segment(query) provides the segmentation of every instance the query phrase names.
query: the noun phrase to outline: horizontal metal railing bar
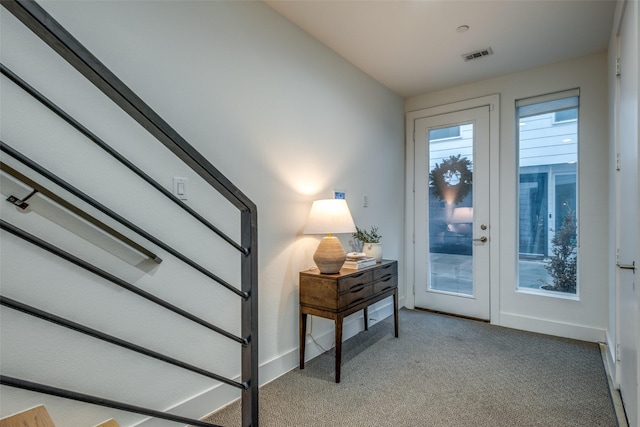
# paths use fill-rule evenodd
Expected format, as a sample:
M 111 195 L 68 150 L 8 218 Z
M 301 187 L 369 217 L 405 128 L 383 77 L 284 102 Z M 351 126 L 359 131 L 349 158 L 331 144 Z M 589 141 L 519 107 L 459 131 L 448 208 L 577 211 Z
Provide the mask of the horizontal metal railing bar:
M 197 420 L 143 407 L 133 405 L 108 399 L 72 391 L 38 383 L 24 380 L 4 375 L 0 375 L 0 384 L 3 385 L 69 399 L 111 408 L 153 417 L 184 424 L 200 427 L 223 427 L 218 425 Z
M 247 292 L 238 289 L 176 250 L 115 212 L 89 196 L 32 160 L 22 154 L 4 142 L 0 140 L 0 150 L 8 154 L 72 194 L 130 229 L 163 249 L 193 268 L 199 271 L 242 298 L 248 298 Z
M 0 72 L 54 113 L 125 166 L 192 216 L 205 226 L 215 233 L 232 246 L 244 254 L 248 254 L 249 249 L 240 245 L 235 241 L 190 207 L 165 188 L 117 151 L 50 100 L 14 73 L 7 67 L 0 62 Z
M 0 304 L 13 309 L 70 329 L 101 340 L 170 364 L 227 384 L 240 389 L 246 390 L 249 386 L 227 378 L 168 356 L 127 341 L 75 322 L 4 296 L 0 296 Z
M 244 345 L 248 343 L 249 339 L 239 337 L 200 318 L 176 306 L 113 275 L 37 237 L 4 220 L 0 219 L 0 228 L 25 240 L 59 257 L 115 284 L 120 287 L 125 289 L 188 319 L 209 329 L 232 340 Z
M 0 161 L 0 169 L 36 190 L 61 206 L 72 212 L 78 216 L 109 234 L 113 236 L 142 253 L 157 263 L 161 263 L 162 259 L 151 251 L 145 248 L 121 233 L 64 199 L 45 187 L 14 169 L 10 166 Z
M 56 52 L 90 81 L 116 104 L 126 112 L 144 128 L 218 191 L 240 210 L 256 211 L 256 205 L 232 183 L 138 96 L 40 6 L 34 1 L 3 0 L 2 5 L 36 34 Z

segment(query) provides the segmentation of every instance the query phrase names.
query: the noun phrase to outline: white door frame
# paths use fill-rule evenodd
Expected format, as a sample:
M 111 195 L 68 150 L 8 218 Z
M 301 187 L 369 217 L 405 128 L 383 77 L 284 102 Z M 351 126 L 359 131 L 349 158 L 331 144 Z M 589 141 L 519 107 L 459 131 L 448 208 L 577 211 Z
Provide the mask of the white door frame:
M 415 180 L 414 207 L 417 218 L 415 222 L 415 281 L 414 304 L 420 307 L 480 319 L 490 320 L 490 254 L 491 238 L 489 180 L 491 166 L 489 160 L 489 105 L 465 110 L 415 120 Z M 473 135 L 462 139 L 472 144 L 469 158 L 473 164 L 472 227 L 469 244 L 473 247 L 471 258 L 472 268 L 469 272 L 472 285 L 470 292 L 461 294 L 433 286 L 434 277 L 431 270 L 436 265 L 432 260 L 439 255 L 431 252 L 431 219 L 430 194 L 431 190 L 427 183 L 433 161 L 430 157 L 431 152 L 430 129 L 455 125 L 470 125 Z M 487 242 L 471 241 L 479 238 L 482 234 L 490 237 Z M 481 230 L 480 224 L 489 225 L 486 231 Z M 460 150 L 452 153 L 460 155 L 464 150 Z M 454 202 L 452 207 L 458 206 Z
M 489 139 L 490 151 L 489 155 L 490 171 L 490 223 L 495 225 L 491 231 L 492 241 L 500 243 L 499 222 L 499 167 L 500 163 L 499 148 L 499 116 L 500 112 L 499 103 L 500 99 L 498 94 L 482 97 L 414 111 L 406 113 L 406 139 L 405 180 L 406 184 L 405 197 L 405 220 L 406 228 L 405 239 L 406 243 L 405 252 L 405 275 L 407 284 L 405 306 L 409 308 L 415 308 L 415 248 L 414 244 L 415 228 L 415 205 L 414 201 L 415 179 L 415 173 L 413 153 L 415 152 L 415 121 L 422 118 L 485 106 L 489 106 Z M 490 246 L 490 295 L 491 324 L 500 324 L 499 292 L 500 288 L 499 277 L 499 243 Z
M 640 254 L 640 228 L 636 229 L 635 241 L 631 243 L 631 253 L 627 252 L 630 248 L 622 245 L 624 229 L 622 206 L 622 179 L 625 168 L 635 168 L 635 188 L 631 188 L 636 194 L 635 209 L 639 209 L 638 204 L 640 181 L 640 152 L 636 151 L 636 158 L 630 159 L 624 148 L 633 142 L 634 135 L 637 143 L 638 131 L 637 115 L 638 111 L 638 76 L 638 56 L 624 50 L 622 43 L 630 44 L 632 50 L 635 45 L 632 40 L 637 34 L 638 4 L 628 2 L 618 9 L 619 13 L 616 17 L 616 57 L 620 59 L 620 74 L 615 77 L 613 136 L 618 169 L 614 174 L 615 184 L 615 260 L 616 264 L 628 264 L 634 260 L 637 265 Z M 638 399 L 640 395 L 640 357 L 638 353 L 640 342 L 640 322 L 638 311 L 640 304 L 640 296 L 638 275 L 640 270 L 636 267 L 634 274 L 615 267 L 615 350 L 610 350 L 609 357 L 613 357 L 614 367 L 613 383 L 620 391 L 630 426 L 640 426 Z M 635 104 L 636 120 L 634 124 L 632 114 L 622 110 L 623 96 Z M 633 347 L 629 346 L 628 326 L 625 321 L 631 317 L 635 317 L 631 339 Z M 634 281 L 636 300 L 629 304 L 628 293 Z M 622 76 L 630 83 L 627 87 L 622 87 Z M 635 98 L 628 92 L 635 89 Z M 635 379 L 628 378 L 635 373 Z M 627 120 L 623 122 L 623 114 Z M 622 36 L 627 37 L 624 42 Z

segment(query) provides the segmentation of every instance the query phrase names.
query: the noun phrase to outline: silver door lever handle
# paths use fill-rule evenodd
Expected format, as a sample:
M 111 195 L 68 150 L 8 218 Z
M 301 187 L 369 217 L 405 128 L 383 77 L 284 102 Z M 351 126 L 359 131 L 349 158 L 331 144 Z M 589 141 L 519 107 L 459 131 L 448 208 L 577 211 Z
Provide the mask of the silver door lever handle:
M 483 243 L 487 242 L 488 240 L 489 239 L 485 236 L 482 236 L 479 238 L 472 239 L 472 241 L 479 241 Z
M 617 263 L 616 266 L 621 269 L 629 269 L 634 271 L 634 275 L 635 273 L 635 269 L 636 269 L 635 265 L 635 261 L 633 261 L 631 265 Z

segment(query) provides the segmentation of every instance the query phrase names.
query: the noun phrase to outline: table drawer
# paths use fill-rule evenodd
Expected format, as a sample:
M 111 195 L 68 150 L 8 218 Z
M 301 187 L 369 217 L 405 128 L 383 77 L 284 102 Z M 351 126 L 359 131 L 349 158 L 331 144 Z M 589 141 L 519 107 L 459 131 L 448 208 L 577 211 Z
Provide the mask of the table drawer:
M 344 294 L 349 293 L 353 290 L 360 287 L 361 285 L 370 284 L 374 279 L 374 272 L 370 270 L 366 271 L 363 271 L 359 273 L 351 274 L 348 276 L 342 277 L 338 279 L 338 291 L 340 295 Z
M 373 287 L 371 283 L 366 283 L 359 286 L 355 286 L 350 289 L 347 293 L 340 295 L 339 300 L 339 308 L 344 308 L 352 304 L 365 300 L 373 295 Z
M 377 281 L 373 284 L 373 294 L 377 294 L 395 288 L 397 288 L 398 284 L 398 278 L 397 274 L 392 276 L 389 276 Z
M 387 265 L 380 266 L 380 267 L 375 269 L 373 272 L 373 280 L 377 280 L 382 278 L 386 276 L 395 275 L 397 275 L 397 264 L 398 263 L 394 262 Z

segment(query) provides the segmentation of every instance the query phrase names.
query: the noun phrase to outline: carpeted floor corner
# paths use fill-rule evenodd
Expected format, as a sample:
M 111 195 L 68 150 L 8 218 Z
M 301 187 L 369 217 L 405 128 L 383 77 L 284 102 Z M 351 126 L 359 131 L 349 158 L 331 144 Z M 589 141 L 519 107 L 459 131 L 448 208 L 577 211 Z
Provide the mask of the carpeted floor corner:
M 386 426 L 488 427 L 503 426 L 585 427 L 616 426 L 617 423 L 598 344 L 590 343 L 503 328 L 481 322 L 425 312 L 403 309 L 400 313 L 400 338 L 394 338 L 391 318 L 381 322 L 343 343 L 342 383 L 334 384 L 334 353 L 330 351 L 308 362 L 303 370 L 295 369 L 261 388 L 259 398 L 261 427 Z M 240 425 L 240 404 L 236 403 L 208 417 L 206 421 L 229 427 Z

